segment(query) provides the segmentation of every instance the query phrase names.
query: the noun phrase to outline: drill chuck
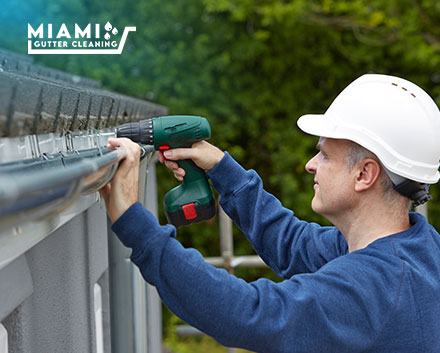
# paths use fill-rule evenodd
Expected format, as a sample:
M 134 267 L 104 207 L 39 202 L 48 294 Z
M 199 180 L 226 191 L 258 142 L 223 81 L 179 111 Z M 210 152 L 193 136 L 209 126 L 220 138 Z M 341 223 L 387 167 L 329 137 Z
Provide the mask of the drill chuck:
M 141 143 L 147 145 L 154 145 L 153 124 L 153 119 L 146 119 L 138 122 L 128 123 L 119 126 L 116 131 L 117 137 L 125 137 L 131 139 L 132 141 Z

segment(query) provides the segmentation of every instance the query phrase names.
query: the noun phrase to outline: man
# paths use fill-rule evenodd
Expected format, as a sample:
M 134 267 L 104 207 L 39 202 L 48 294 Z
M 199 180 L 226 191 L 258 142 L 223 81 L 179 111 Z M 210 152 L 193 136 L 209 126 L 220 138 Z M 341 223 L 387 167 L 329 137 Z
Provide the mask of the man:
M 274 197 L 263 190 L 261 179 L 254 171 L 245 171 L 231 156 L 206 142 L 195 143 L 191 149 L 168 150 L 160 157 L 181 181 L 184 173 L 173 160 L 190 158 L 205 171 L 220 195 L 222 207 L 242 230 L 262 258 L 284 281 L 277 284 L 264 278 L 250 284 L 206 264 L 198 251 L 183 248 L 175 238 L 175 228 L 169 225 L 159 226 L 154 217 L 137 202 L 138 146 L 125 139 L 109 139 L 110 148 L 125 147 L 128 151 L 127 158 L 121 165 L 111 184 L 102 191 L 115 232 L 126 246 L 133 249 L 131 259 L 140 269 L 146 281 L 156 286 L 165 304 L 184 320 L 226 345 L 246 348 L 258 352 L 384 352 L 440 352 L 440 237 L 421 214 L 407 212 L 411 200 L 421 204 L 429 199 L 427 186 L 439 180 L 438 166 L 440 157 L 440 113 L 434 102 L 422 89 L 403 79 L 382 75 L 365 75 L 352 83 L 338 96 L 324 115 L 305 115 L 297 123 L 302 130 L 320 137 L 317 147 L 319 151 L 306 165 L 306 170 L 314 175 L 315 194 L 312 203 L 313 210 L 327 217 L 336 227 L 324 227 L 299 220 Z

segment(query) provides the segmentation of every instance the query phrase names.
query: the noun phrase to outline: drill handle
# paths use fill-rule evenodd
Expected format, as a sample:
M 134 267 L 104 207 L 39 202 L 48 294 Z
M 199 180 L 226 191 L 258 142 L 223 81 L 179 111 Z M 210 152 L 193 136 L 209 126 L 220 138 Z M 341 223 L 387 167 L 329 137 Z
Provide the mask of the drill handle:
M 189 183 L 202 178 L 206 178 L 205 173 L 202 169 L 197 166 L 191 159 L 187 159 L 185 160 L 181 160 L 177 161 L 179 167 L 184 169 L 185 171 L 185 175 L 183 181 L 183 183 Z
M 183 183 L 169 191 L 164 198 L 164 209 L 169 223 L 178 227 L 195 223 L 210 219 L 215 215 L 216 209 L 215 202 L 209 182 L 203 170 L 195 165 L 193 161 L 191 159 L 178 161 L 179 166 L 186 170 Z

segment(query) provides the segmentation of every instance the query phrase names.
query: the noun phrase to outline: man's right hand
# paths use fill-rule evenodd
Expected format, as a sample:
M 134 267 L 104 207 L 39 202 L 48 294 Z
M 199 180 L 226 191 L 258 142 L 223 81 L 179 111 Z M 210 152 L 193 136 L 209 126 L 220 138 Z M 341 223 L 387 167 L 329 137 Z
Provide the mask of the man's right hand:
M 191 148 L 181 148 L 164 151 L 165 152 L 159 151 L 159 158 L 160 162 L 165 164 L 168 168 L 172 170 L 176 178 L 180 181 L 182 181 L 185 174 L 185 170 L 179 167 L 176 161 L 186 159 L 192 159 L 197 166 L 207 172 L 220 162 L 224 155 L 224 152 L 209 143 L 205 141 L 200 141 L 193 144 Z

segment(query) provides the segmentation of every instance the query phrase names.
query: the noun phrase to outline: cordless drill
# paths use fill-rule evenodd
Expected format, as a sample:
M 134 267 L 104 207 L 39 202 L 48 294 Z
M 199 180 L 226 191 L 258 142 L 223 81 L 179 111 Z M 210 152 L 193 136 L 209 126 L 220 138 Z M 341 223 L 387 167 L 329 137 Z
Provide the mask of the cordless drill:
M 206 118 L 195 116 L 164 116 L 125 124 L 119 126 L 116 131 L 118 137 L 127 137 L 136 142 L 148 145 L 153 145 L 155 150 L 164 151 L 171 148 L 190 147 L 193 143 L 210 138 L 211 130 Z M 167 192 L 164 198 L 164 209 L 168 222 L 178 227 L 210 219 L 215 215 L 216 209 L 211 187 L 203 170 L 196 166 L 191 159 L 178 161 L 178 165 L 185 170 L 185 176 L 182 184 Z

